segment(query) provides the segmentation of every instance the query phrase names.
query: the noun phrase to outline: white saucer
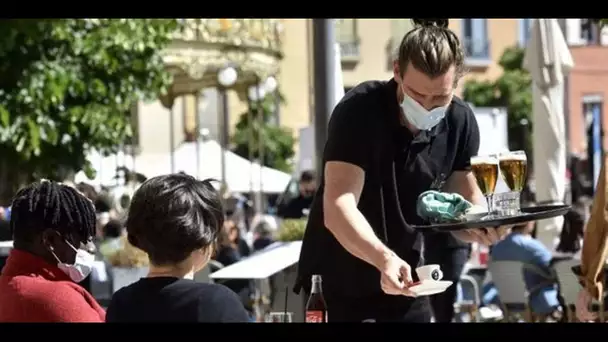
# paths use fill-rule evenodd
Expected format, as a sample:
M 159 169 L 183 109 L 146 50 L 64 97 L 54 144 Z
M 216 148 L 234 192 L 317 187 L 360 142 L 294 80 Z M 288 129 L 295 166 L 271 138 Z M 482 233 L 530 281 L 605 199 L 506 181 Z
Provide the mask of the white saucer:
M 418 284 L 411 287 L 408 289 L 418 296 L 427 296 L 437 294 L 445 291 L 449 287 L 454 283 L 451 281 L 444 281 L 442 280 L 438 281 L 428 280 L 424 280 Z

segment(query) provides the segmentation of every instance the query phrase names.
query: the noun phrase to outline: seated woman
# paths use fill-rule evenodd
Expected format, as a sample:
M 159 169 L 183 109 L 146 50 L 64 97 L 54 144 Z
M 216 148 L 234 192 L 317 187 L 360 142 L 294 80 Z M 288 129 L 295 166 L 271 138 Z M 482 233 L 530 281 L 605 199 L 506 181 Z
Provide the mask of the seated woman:
M 247 313 L 236 294 L 224 286 L 216 284 L 197 283 L 193 279 L 195 274 L 206 266 L 211 255 L 224 219 L 220 197 L 208 180 L 200 181 L 185 174 L 170 174 L 149 179 L 136 191 L 132 199 L 126 224 L 129 242 L 147 253 L 150 261 L 150 268 L 148 276 L 116 292 L 108 308 L 106 322 L 248 322 L 249 318 Z
M 213 259 L 225 266 L 228 266 L 242 260 L 242 255 L 239 249 L 239 230 L 232 221 L 226 221 L 224 228 L 220 233 L 218 241 L 218 249 Z M 245 279 L 229 279 L 221 281 L 221 283 L 236 293 L 245 307 L 249 312 L 253 311 L 252 304 L 253 285 L 252 281 Z
M 90 294 L 78 284 L 90 274 L 94 263 L 92 241 L 95 234 L 95 210 L 91 202 L 76 190 L 68 186 L 48 181 L 32 184 L 18 192 L 13 202 L 12 209 L 11 226 L 13 233 L 14 248 L 10 252 L 8 259 L 0 277 L 0 322 L 104 322 L 105 312 Z

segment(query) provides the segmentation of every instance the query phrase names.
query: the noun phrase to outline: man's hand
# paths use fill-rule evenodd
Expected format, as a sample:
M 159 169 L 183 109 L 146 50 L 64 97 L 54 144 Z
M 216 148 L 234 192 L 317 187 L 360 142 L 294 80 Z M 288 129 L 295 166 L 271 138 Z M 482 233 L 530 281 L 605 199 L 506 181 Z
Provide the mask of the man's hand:
M 412 285 L 411 269 L 410 265 L 393 253 L 385 261 L 380 269 L 381 275 L 381 288 L 386 294 L 395 295 L 402 295 L 415 297 L 415 294 L 408 290 L 408 287 Z
M 512 227 L 513 226 L 504 226 L 497 228 L 471 229 L 451 232 L 455 237 L 465 242 L 470 243 L 478 243 L 486 246 L 490 246 L 495 244 L 499 242 L 507 235 L 508 235 Z
M 598 316 L 594 313 L 589 311 L 589 306 L 592 300 L 592 298 L 584 287 L 579 293 L 577 299 L 575 306 L 576 306 L 576 315 L 577 319 L 581 322 L 595 321 Z

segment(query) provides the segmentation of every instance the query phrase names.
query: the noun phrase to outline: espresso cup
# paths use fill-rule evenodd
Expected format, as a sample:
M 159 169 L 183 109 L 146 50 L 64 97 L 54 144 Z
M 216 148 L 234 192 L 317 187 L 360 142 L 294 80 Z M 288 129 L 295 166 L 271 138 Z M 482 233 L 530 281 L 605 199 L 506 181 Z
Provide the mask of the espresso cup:
M 442 279 L 443 278 L 443 274 L 441 270 L 439 265 L 435 264 L 430 264 L 432 265 L 427 265 L 416 268 L 416 274 L 417 274 L 420 281 L 438 281 Z

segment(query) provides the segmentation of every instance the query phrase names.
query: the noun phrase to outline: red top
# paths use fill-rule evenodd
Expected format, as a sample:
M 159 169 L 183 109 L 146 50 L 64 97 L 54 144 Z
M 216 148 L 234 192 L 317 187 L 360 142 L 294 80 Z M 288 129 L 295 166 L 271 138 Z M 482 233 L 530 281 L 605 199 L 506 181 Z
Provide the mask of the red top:
M 0 276 L 0 322 L 105 322 L 105 311 L 85 289 L 70 280 L 68 276 L 56 266 L 48 263 L 41 258 L 21 250 L 12 249 Z

